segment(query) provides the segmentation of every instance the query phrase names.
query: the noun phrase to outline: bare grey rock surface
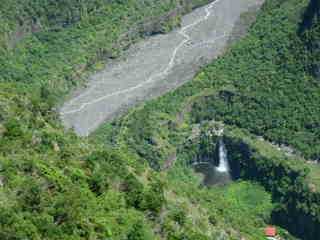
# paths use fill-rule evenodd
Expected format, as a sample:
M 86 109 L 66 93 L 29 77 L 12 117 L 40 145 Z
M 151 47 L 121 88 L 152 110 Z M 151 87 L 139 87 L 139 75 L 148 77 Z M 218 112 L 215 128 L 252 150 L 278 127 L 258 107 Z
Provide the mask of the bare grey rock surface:
M 183 17 L 181 28 L 164 35 L 153 36 L 133 45 L 125 52 L 123 57 L 112 61 L 106 65 L 104 70 L 93 75 L 88 81 L 88 86 L 84 89 L 76 92 L 78 93 L 64 104 L 60 110 L 61 119 L 67 128 L 73 128 L 80 136 L 87 136 L 105 121 L 113 118 L 122 110 L 137 103 L 163 94 L 192 79 L 198 70 L 203 66 L 220 55 L 228 44 L 228 40 L 232 34 L 233 30 L 241 15 L 250 9 L 261 6 L 264 0 L 217 0 L 210 4 L 195 10 L 191 13 Z

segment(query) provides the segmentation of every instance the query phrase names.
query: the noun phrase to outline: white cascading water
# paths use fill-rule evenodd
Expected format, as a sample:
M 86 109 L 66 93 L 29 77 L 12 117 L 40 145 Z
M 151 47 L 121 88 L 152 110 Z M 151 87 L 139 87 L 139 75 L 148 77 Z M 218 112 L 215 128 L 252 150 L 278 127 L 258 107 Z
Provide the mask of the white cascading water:
M 220 139 L 219 144 L 219 164 L 216 168 L 217 171 L 223 173 L 228 173 L 229 171 L 229 167 L 227 155 L 227 151 L 224 143 L 222 139 Z

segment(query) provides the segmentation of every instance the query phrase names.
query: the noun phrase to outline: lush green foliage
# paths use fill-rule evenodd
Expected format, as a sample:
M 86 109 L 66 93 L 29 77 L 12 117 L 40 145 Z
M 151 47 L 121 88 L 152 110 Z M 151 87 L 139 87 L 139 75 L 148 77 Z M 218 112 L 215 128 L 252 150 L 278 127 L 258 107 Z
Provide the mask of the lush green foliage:
M 228 133 L 226 141 L 230 154 L 230 160 L 235 170 L 241 169 L 238 175 L 242 178 L 257 181 L 264 185 L 268 191 L 272 193 L 273 200 L 278 203 L 277 207 L 273 213 L 273 217 L 274 221 L 290 230 L 290 231 L 303 239 L 316 239 L 320 237 L 319 224 L 320 226 L 320 196 L 319 192 L 315 190 L 313 183 L 309 181 L 308 173 L 310 171 L 306 164 L 302 163 L 301 159 L 288 157 L 275 150 L 271 155 L 269 151 L 262 150 L 257 141 L 246 137 L 237 138 L 239 132 L 235 133 Z M 299 228 L 296 227 L 299 222 Z
M 318 9 L 314 14 L 311 23 L 308 27 L 304 26 L 304 13 L 308 7 L 308 1 L 288 0 L 283 1 L 269 0 L 265 4 L 255 23 L 249 30 L 249 34 L 229 49 L 225 55 L 203 69 L 192 82 L 188 83 L 176 90 L 133 110 L 123 118 L 98 130 L 93 137 L 106 142 L 112 136 L 113 142 L 125 151 L 129 151 L 146 160 L 155 168 L 166 167 L 175 160 L 187 163 L 196 159 L 214 158 L 213 150 L 216 139 L 202 139 L 193 143 L 194 138 L 202 134 L 198 126 L 209 120 L 219 120 L 229 125 L 246 129 L 255 134 L 275 143 L 289 145 L 306 158 L 318 159 L 320 155 L 319 141 L 320 137 L 319 127 L 320 119 L 320 85 L 318 72 L 319 60 L 319 26 Z M 252 170 L 251 175 L 240 174 L 240 165 L 233 174 L 261 182 L 272 194 L 274 201 L 279 202 L 279 211 L 275 215 L 281 224 L 305 239 L 318 238 L 319 214 L 318 190 L 319 182 L 317 167 L 306 163 L 298 157 L 290 161 L 287 157 L 278 154 L 275 146 L 269 147 L 259 147 L 269 143 L 256 141 L 253 143 L 254 149 L 259 146 L 254 155 L 238 155 L 242 162 L 250 161 L 255 171 L 244 163 L 241 169 L 248 167 L 247 173 Z M 300 229 L 294 229 L 294 223 L 288 222 L 294 219 L 299 219 Z M 185 179 L 184 175 L 176 171 L 178 177 Z M 240 139 L 251 134 L 247 133 L 241 135 Z M 241 146 L 241 142 L 237 145 L 238 151 Z M 234 155 L 240 152 L 233 149 Z M 236 139 L 240 136 L 232 136 Z M 311 0 L 310 5 L 315 3 Z
M 0 239 L 8 239 L 151 239 L 201 239 L 205 240 L 218 238 L 235 239 L 264 239 L 262 229 L 270 220 L 272 210 L 271 195 L 260 186 L 249 182 L 237 182 L 227 187 L 199 188 L 201 181 L 185 161 L 201 153 L 199 158 L 215 158 L 211 150 L 217 139 L 202 139 L 194 145 L 189 143 L 197 139 L 199 128 L 194 122 L 213 117 L 227 121 L 222 107 L 219 114 L 208 108 L 212 115 L 206 115 L 199 105 L 206 97 L 220 96 L 223 90 L 235 92 L 240 96 L 247 94 L 242 88 L 243 74 L 248 74 L 248 85 L 256 76 L 248 60 L 256 59 L 255 64 L 266 65 L 265 73 L 273 90 L 275 81 L 267 73 L 276 69 L 273 60 L 283 60 L 285 64 L 277 64 L 277 75 L 287 77 L 295 83 L 298 76 L 307 85 L 305 94 L 293 90 L 292 95 L 301 98 L 301 104 L 306 105 L 313 111 L 309 118 L 317 125 L 318 108 L 314 104 L 317 99 L 317 86 L 309 72 L 316 76 L 317 56 L 317 46 L 313 46 L 313 39 L 318 39 L 318 24 L 313 24 L 296 39 L 296 25 L 306 1 L 289 0 L 285 1 L 268 0 L 263 12 L 248 37 L 235 46 L 226 56 L 208 67 L 192 82 L 158 100 L 154 100 L 129 114 L 113 125 L 104 126 L 102 131 L 96 135 L 95 143 L 76 137 L 73 133 L 64 131 L 52 109 L 61 93 L 67 93 L 71 87 L 80 84 L 84 71 L 96 64 L 97 60 L 116 56 L 120 50 L 143 35 L 169 30 L 179 22 L 179 14 L 207 1 L 203 0 L 185 1 L 172 0 L 158 1 L 152 0 L 136 1 L 132 0 L 58 1 L 5 0 L 0 10 L 0 123 Z M 300 209 L 293 208 L 293 217 L 300 214 L 302 209 L 306 209 L 304 217 L 313 228 L 317 212 L 316 199 L 308 200 L 310 196 L 315 197 L 305 187 L 304 170 L 298 177 L 299 185 L 296 191 L 289 188 L 286 179 L 292 168 L 286 159 L 280 162 L 286 166 L 275 184 L 266 184 L 264 179 L 248 178 L 260 181 L 271 192 L 274 199 L 281 203 L 282 210 L 288 206 L 281 197 L 288 197 L 302 204 Z M 233 161 L 253 160 L 253 166 L 266 175 L 263 156 L 251 158 L 245 156 L 239 159 L 232 155 Z M 296 147 L 307 156 L 317 154 L 317 149 L 313 151 L 299 147 L 304 141 L 300 138 Z M 313 136 L 319 136 L 312 126 L 300 130 Z M 300 105 L 296 102 L 286 102 L 287 98 L 281 97 L 290 110 Z M 160 169 L 167 164 L 168 171 L 156 172 L 148 166 L 147 161 L 152 167 Z M 299 61 L 295 58 L 299 50 L 308 57 Z M 243 141 L 246 135 L 239 140 L 237 136 L 230 136 L 230 146 L 234 145 L 232 141 Z M 174 15 L 173 19 L 167 17 L 171 11 L 178 11 L 180 4 L 183 10 Z M 273 19 L 280 29 L 267 29 Z M 270 49 L 270 56 L 260 57 L 263 50 Z M 284 182 L 280 190 L 272 187 L 278 182 Z M 280 58 L 273 59 L 280 50 L 284 51 Z M 268 166 L 273 169 L 278 163 L 277 159 Z M 288 53 L 288 48 L 296 46 L 298 50 Z M 295 133 L 293 128 L 288 127 L 281 130 Z M 235 124 L 242 125 L 243 113 Z M 257 88 L 256 95 L 264 93 L 263 88 Z M 263 117 L 263 108 L 258 108 L 259 117 Z M 292 87 L 286 80 L 283 88 Z M 297 123 L 302 123 L 303 119 L 293 118 Z M 267 157 L 274 160 L 274 156 L 268 152 Z M 283 73 L 284 66 L 288 68 L 288 73 Z M 248 103 L 239 98 L 239 104 Z M 278 135 L 272 136 L 272 140 L 277 140 Z M 256 51 L 248 49 L 251 44 Z M 288 43 L 291 36 L 295 41 Z M 314 94 L 308 99 L 306 94 Z M 251 124 L 248 129 L 254 132 Z M 248 119 L 254 123 L 257 119 Z M 314 182 L 308 177 L 306 181 Z
M 66 133 L 56 124 L 56 120 L 47 114 L 48 106 L 37 99 L 31 100 L 27 93 L 17 95 L 10 86 L 6 86 L 2 84 L 0 93 L 1 105 L 0 165 L 1 171 L 0 206 L 1 210 L 0 217 L 0 239 L 102 239 L 109 237 L 116 239 L 121 239 L 132 231 L 130 227 L 142 222 L 147 222 L 142 211 L 127 204 L 125 200 L 129 192 L 125 190 L 120 190 L 119 186 L 126 184 L 126 177 L 132 175 L 129 171 L 126 157 L 111 149 L 100 149 L 80 140 L 74 134 Z M 152 232 L 147 223 L 141 231 Z M 147 193 L 148 187 L 145 183 L 142 189 Z M 142 193 L 141 198 L 148 198 L 148 194 Z
M 277 203 L 272 215 L 272 220 L 279 225 L 284 226 L 292 232 L 303 239 L 314 239 L 320 236 L 318 231 L 320 211 L 320 196 L 317 186 L 320 186 L 318 171 L 314 174 L 310 174 L 310 169 L 315 170 L 317 166 L 307 163 L 302 159 L 294 155 L 289 155 L 266 141 L 253 136 L 247 132 L 233 127 L 225 127 L 225 131 L 223 140 L 227 147 L 229 163 L 233 179 L 244 179 L 258 182 L 264 186 L 272 195 L 273 201 Z M 208 185 L 218 181 L 223 181 L 221 176 L 214 177 L 218 174 L 210 165 L 216 165 L 218 160 L 218 137 L 211 133 L 220 125 L 214 122 L 204 122 L 201 126 L 201 130 L 196 138 L 187 141 L 178 149 L 178 164 L 185 166 L 189 166 L 193 163 L 198 162 L 206 162 L 211 164 L 195 167 L 205 174 L 204 183 Z M 300 228 L 295 227 L 298 221 Z
M 1 154 L 0 159 L 0 235 L 1 239 L 148 239 L 157 239 L 161 237 L 169 239 L 210 239 L 222 235 L 230 239 L 236 239 L 240 236 L 244 236 L 248 239 L 262 239 L 264 222 L 269 219 L 272 206 L 269 195 L 259 186 L 241 183 L 233 185 L 224 196 L 220 196 L 223 191 L 218 188 L 211 190 L 199 188 L 199 183 L 189 167 L 184 169 L 174 168 L 170 174 L 155 172 L 140 162 L 135 156 L 123 151 L 115 150 L 105 146 L 91 144 L 84 139 L 80 139 L 70 132 L 65 132 L 58 124 L 47 103 L 40 101 L 41 97 L 30 96 L 28 92 L 19 92 L 10 85 L 1 84 L 0 97 L 1 101 L 0 150 Z M 240 201 L 242 203 L 241 216 L 251 219 L 244 227 L 240 223 L 239 215 L 226 211 L 220 212 L 226 202 L 236 210 Z M 256 208 L 255 195 L 259 194 L 260 207 Z M 234 200 L 238 194 L 233 191 L 249 193 Z
M 227 214 L 215 219 L 213 214 L 209 216 L 206 212 L 213 205 L 207 206 L 200 198 L 192 202 L 180 192 L 176 199 L 170 198 L 170 193 L 179 191 L 178 186 L 169 181 L 165 173 L 155 172 L 126 148 L 117 150 L 76 137 L 73 133 L 64 131 L 52 109 L 58 95 L 69 90 L 85 69 L 101 57 L 112 55 L 141 35 L 140 31 L 149 30 L 143 22 L 157 20 L 182 3 L 185 10 L 207 1 L 72 1 L 17 1 L 6 1 L 1 10 L 0 51 L 0 222 L 0 239 L 8 239 L 140 239 L 211 239 L 223 234 L 229 238 L 244 235 L 251 239 L 255 239 L 251 233 L 243 232 L 236 221 L 225 226 L 222 222 L 227 222 Z M 261 192 L 261 201 L 266 208 L 262 214 L 270 215 L 270 197 L 260 187 L 240 184 L 238 188 L 249 188 Z M 168 19 L 164 17 L 159 26 L 152 26 L 152 31 L 169 30 L 176 19 Z M 112 44 L 120 39 L 122 34 L 130 31 L 132 24 L 138 26 L 136 35 L 125 37 L 120 47 Z M 251 202 L 244 199 L 249 206 L 241 211 L 252 219 L 260 219 L 260 213 L 249 210 Z M 198 201 L 201 216 L 193 216 L 194 206 Z M 179 198 L 189 207 L 180 208 Z M 231 205 L 233 196 L 226 195 L 221 202 L 230 198 Z M 198 189 L 197 180 L 193 188 Z M 254 231 L 256 225 L 249 224 Z M 228 227 L 229 232 L 223 232 Z M 206 195 L 203 189 L 202 196 Z
M 130 29 L 130 25 L 136 24 L 139 31 L 142 22 L 157 19 L 178 6 L 177 2 L 171 1 L 83 1 L 6 1 L 1 7 L 0 60 L 0 185 L 0 239 L 158 239 L 154 232 L 157 216 L 165 205 L 164 186 L 156 173 L 135 161 L 135 157 L 108 148 L 92 145 L 70 133 L 64 132 L 51 108 L 56 101 L 54 95 L 64 92 L 75 83 L 74 79 L 80 75 L 84 65 L 92 64 L 105 51 L 121 50 L 121 46 L 113 46 L 114 42 Z M 124 44 L 130 43 L 137 36 L 130 37 Z M 164 23 L 171 20 L 164 17 Z M 197 5 L 202 2 L 194 1 Z
M 248 129 L 254 134 L 263 136 L 267 139 L 275 142 L 290 145 L 303 153 L 307 158 L 318 159 L 320 155 L 319 143 L 320 135 L 320 110 L 319 106 L 320 98 L 320 84 L 319 79 L 314 78 L 309 74 L 308 69 L 313 69 L 320 56 L 313 51 L 309 51 L 303 41 L 297 33 L 299 20 L 298 16 L 305 5 L 304 1 L 285 1 L 274 10 L 269 10 L 271 3 L 266 4 L 264 13 L 261 18 L 250 31 L 250 35 L 244 40 L 234 46 L 227 56 L 204 70 L 202 79 L 209 79 L 217 90 L 215 94 L 203 98 L 196 102 L 193 108 L 193 120 L 197 122 L 214 117 L 217 120 L 222 120 L 226 123 Z M 312 30 L 305 32 L 303 38 L 307 36 L 315 46 L 320 35 L 319 28 L 319 22 L 315 22 Z
M 48 0 L 44 1 L 35 1 L 7 0 L 1 4 L 0 15 L 0 24 L 5 27 L 0 29 L 0 82 L 14 82 L 32 84 L 33 91 L 37 88 L 43 87 L 57 100 L 61 100 L 61 96 L 69 92 L 70 88 L 80 84 L 85 70 L 97 67 L 97 61 L 117 56 L 119 51 L 145 34 L 152 34 L 153 31 L 160 32 L 165 29 L 170 30 L 170 26 L 174 22 L 178 24 L 177 18 L 190 7 L 208 2 L 207 0 L 183 1 L 172 0 L 158 1 L 153 0 L 141 1 L 132 0 L 126 1 L 111 0 L 79 1 L 75 0 L 61 1 Z M 178 11 L 180 4 L 182 4 L 182 10 Z M 168 14 L 174 10 L 177 14 Z M 185 3 L 190 2 L 190 6 Z
M 136 117 L 144 115 L 146 120 L 141 123 L 133 118 L 124 120 L 123 125 L 130 126 L 129 130 L 134 138 L 138 135 L 136 130 L 139 125 L 151 126 L 156 129 L 154 118 L 164 118 L 172 120 L 177 112 L 192 100 L 191 121 L 195 123 L 212 119 L 221 120 L 226 123 L 250 130 L 254 134 L 263 136 L 267 139 L 276 143 L 290 145 L 307 158 L 318 159 L 320 155 L 320 151 L 318 142 L 320 138 L 319 126 L 320 118 L 320 93 L 319 79 L 310 74 L 310 69 L 318 69 L 319 55 L 318 45 L 319 33 L 319 22 L 315 21 L 310 29 L 305 30 L 301 37 L 298 33 L 300 20 L 303 15 L 303 11 L 307 5 L 307 1 L 267 1 L 256 23 L 250 30 L 248 36 L 234 45 L 225 56 L 212 63 L 199 73 L 195 80 L 157 100 L 150 103 L 137 113 L 130 114 Z M 143 129 L 144 133 L 139 132 L 139 136 L 148 136 L 147 130 Z M 142 144 L 138 147 L 147 148 L 148 145 L 152 147 L 151 142 L 147 145 Z M 205 96 L 191 100 L 201 94 Z M 137 145 L 142 141 L 134 141 Z

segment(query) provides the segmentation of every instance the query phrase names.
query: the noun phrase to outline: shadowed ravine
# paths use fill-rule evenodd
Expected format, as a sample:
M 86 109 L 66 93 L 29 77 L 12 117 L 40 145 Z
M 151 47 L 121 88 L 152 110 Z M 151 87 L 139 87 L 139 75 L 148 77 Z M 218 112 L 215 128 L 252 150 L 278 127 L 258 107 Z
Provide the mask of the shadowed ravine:
M 73 127 L 78 135 L 86 136 L 96 129 L 103 121 L 111 119 L 122 110 L 138 102 L 158 96 L 192 79 L 199 68 L 221 54 L 226 46 L 240 15 L 253 7 L 260 6 L 264 0 L 217 0 L 204 7 L 195 10 L 191 13 L 183 17 L 181 28 L 168 34 L 153 36 L 130 47 L 123 57 L 106 65 L 104 70 L 93 75 L 89 80 L 87 88 L 78 92 L 75 97 L 66 102 L 60 110 L 61 118 L 67 128 Z

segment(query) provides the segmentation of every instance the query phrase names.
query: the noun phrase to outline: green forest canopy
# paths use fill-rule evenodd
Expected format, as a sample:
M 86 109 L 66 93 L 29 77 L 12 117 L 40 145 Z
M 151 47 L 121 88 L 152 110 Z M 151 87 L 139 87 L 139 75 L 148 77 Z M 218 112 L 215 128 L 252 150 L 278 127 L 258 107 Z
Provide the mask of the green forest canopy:
M 268 139 L 291 144 L 308 157 L 317 157 L 319 152 L 316 143 L 312 146 L 305 141 L 318 140 L 319 108 L 317 102 L 319 97 L 315 71 L 318 61 L 318 47 L 312 43 L 319 38 L 319 25 L 316 21 L 298 37 L 297 32 L 299 20 L 308 2 L 293 0 L 282 1 L 267 0 L 248 36 L 231 48 L 226 55 L 204 69 L 195 80 L 179 89 L 132 112 L 113 126 L 106 126 L 96 135 L 103 144 L 82 139 L 63 129 L 52 107 L 75 86 L 81 84 L 79 80 L 90 67 L 105 57 L 115 57 L 122 47 L 112 44 L 133 25 L 162 16 L 178 6 L 181 1 L 156 1 L 152 0 L 136 1 L 3 1 L 0 11 L 0 50 L 0 239 L 7 239 L 185 239 L 211 239 L 225 234 L 230 239 L 236 239 L 243 236 L 247 239 L 264 239 L 262 228 L 269 222 L 274 207 L 270 195 L 260 186 L 251 182 L 237 182 L 226 188 L 199 188 L 200 181 L 189 167 L 177 165 L 170 173 L 154 171 L 147 163 L 160 166 L 168 152 L 178 147 L 194 124 L 213 118 L 247 129 L 256 134 L 263 133 Z M 319 216 L 318 197 L 309 192 L 302 196 L 292 194 L 305 210 L 311 227 L 317 220 L 311 216 Z M 175 123 L 176 115 L 187 102 L 191 107 L 181 125 Z M 266 117 L 280 119 L 277 132 L 265 122 Z M 277 189 L 286 196 L 288 192 L 296 190 L 286 185 L 288 178 L 280 178 L 285 189 Z M 266 103 L 275 108 L 265 108 L 259 104 L 261 99 L 271 99 Z M 110 134 L 117 145 L 116 150 L 107 140 Z M 182 1 L 196 6 L 207 1 Z M 309 191 L 303 178 L 300 190 Z M 255 84 L 258 79 L 269 84 L 270 92 L 264 84 Z M 274 91 L 283 93 L 276 99 L 270 94 Z M 312 239 L 317 233 L 310 232 L 305 239 Z M 137 40 L 129 38 L 125 40 L 125 45 Z M 162 145 L 154 145 L 160 136 Z M 301 60 L 297 57 L 300 53 L 307 57 Z M 243 108 L 247 103 L 252 104 L 252 108 Z M 257 163 L 263 160 L 258 153 Z M 306 115 L 309 125 L 304 125 Z M 242 219 L 250 219 L 244 225 Z M 207 91 L 203 99 L 203 90 Z M 281 159 L 281 164 L 287 163 Z M 227 118 L 234 115 L 234 119 Z

